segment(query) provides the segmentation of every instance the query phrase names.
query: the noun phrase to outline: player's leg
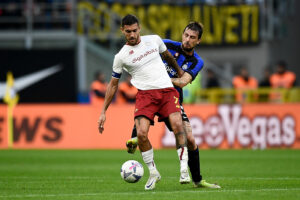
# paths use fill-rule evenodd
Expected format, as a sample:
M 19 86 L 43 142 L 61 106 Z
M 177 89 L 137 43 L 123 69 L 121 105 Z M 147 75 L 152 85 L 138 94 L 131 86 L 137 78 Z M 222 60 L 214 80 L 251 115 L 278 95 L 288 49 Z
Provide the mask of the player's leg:
M 202 180 L 202 176 L 200 170 L 200 165 L 199 150 L 194 137 L 192 133 L 192 129 L 190 124 L 188 120 L 184 120 L 184 117 L 183 119 L 184 129 L 187 136 L 188 156 L 188 166 L 189 166 L 192 177 L 193 182 L 195 187 L 217 188 L 222 188 L 218 185 L 209 183 L 204 180 Z
M 199 182 L 203 179 L 202 178 L 200 171 L 200 163 L 198 146 L 196 145 L 195 140 L 192 134 L 192 129 L 190 124 L 189 121 L 183 121 L 184 129 L 187 136 L 188 158 L 189 156 L 188 164 L 192 177 L 193 182 Z
M 150 120 L 143 116 L 137 116 L 135 119 L 135 123 L 137 134 L 138 140 L 138 144 L 141 151 L 142 152 L 148 151 L 148 150 L 152 149 L 151 143 L 150 142 L 148 138 L 148 133 L 150 125 Z
M 181 111 L 179 101 L 179 95 L 176 89 L 174 88 L 165 88 L 161 93 L 162 98 L 161 101 L 161 106 L 157 113 L 159 116 L 159 121 L 162 121 L 167 118 L 175 135 L 176 141 L 176 146 L 178 155 L 180 162 L 180 174 L 181 172 L 180 181 L 182 183 L 186 183 L 190 182 L 190 179 L 188 169 L 188 159 L 187 146 L 186 135 L 184 132 L 182 120 L 181 115 Z
M 133 154 L 135 153 L 138 143 L 137 138 L 137 134 L 136 127 L 135 124 L 132 130 L 132 134 L 130 139 L 126 141 L 127 152 Z
M 190 181 L 190 179 L 188 171 L 188 161 L 187 142 L 186 135 L 183 128 L 182 120 L 180 112 L 176 112 L 169 115 L 169 122 L 174 134 L 175 134 L 176 142 L 176 146 L 178 155 L 180 162 L 180 174 L 181 172 L 180 179 L 180 183 L 184 184 L 185 183 L 189 183 Z
M 145 117 L 141 116 L 139 116 L 135 118 L 136 131 L 137 131 L 138 145 L 142 155 L 143 159 L 149 170 L 150 175 L 145 187 L 146 190 L 151 190 L 155 188 L 155 184 L 161 179 L 161 177 L 156 167 L 154 160 L 154 156 L 152 147 L 150 142 L 148 138 L 148 133 L 150 125 L 150 120 Z
M 160 96 L 157 90 L 139 90 L 136 96 L 135 113 L 134 111 L 136 130 L 137 131 L 138 145 L 140 150 L 144 161 L 148 168 L 150 176 L 145 186 L 145 190 L 151 190 L 155 188 L 155 184 L 162 178 L 156 168 L 153 151 L 151 144 L 148 138 L 148 133 L 151 122 L 153 122 L 155 114 L 159 110 L 159 106 L 156 102 L 159 100 Z
M 193 136 L 192 132 L 192 128 L 190 124 L 189 120 L 186 114 L 182 105 L 180 107 L 181 109 L 181 113 L 183 124 L 184 131 L 187 137 L 188 157 L 188 166 L 189 166 L 192 177 L 193 182 L 199 182 L 203 179 L 202 178 L 200 171 L 200 165 L 199 152 L 198 147 Z
M 132 132 L 131 138 L 133 138 L 137 137 L 137 135 L 136 126 L 134 125 Z
M 134 154 L 136 150 L 138 145 L 138 143 L 137 134 L 136 127 L 135 124 L 132 130 L 131 138 L 126 142 L 127 152 L 131 154 Z M 154 125 L 154 122 L 153 122 L 149 125 Z

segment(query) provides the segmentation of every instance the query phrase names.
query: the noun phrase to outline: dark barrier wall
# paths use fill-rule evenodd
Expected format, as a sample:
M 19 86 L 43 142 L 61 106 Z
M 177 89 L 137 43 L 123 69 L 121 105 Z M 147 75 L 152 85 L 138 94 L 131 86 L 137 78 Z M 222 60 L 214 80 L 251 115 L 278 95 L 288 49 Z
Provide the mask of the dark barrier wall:
M 3 83 L 6 81 L 6 75 L 9 70 L 14 74 L 15 81 L 27 75 L 29 76 L 39 71 L 48 69 L 54 66 L 59 66 L 57 72 L 47 75 L 39 81 L 34 83 L 20 91 L 20 102 L 76 102 L 76 95 L 77 91 L 76 80 L 76 68 L 74 60 L 75 58 L 75 53 L 73 49 L 54 49 L 50 50 L 0 50 L 0 82 Z

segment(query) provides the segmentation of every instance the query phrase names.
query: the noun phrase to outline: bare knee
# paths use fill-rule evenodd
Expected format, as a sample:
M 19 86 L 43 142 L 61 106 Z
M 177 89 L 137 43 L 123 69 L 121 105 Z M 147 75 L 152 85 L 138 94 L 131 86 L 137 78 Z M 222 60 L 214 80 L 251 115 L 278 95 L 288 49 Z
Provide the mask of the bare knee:
M 174 124 L 173 125 L 172 128 L 174 133 L 176 134 L 180 132 L 183 132 L 182 124 L 181 121 L 176 121 L 172 123 Z
M 197 147 L 195 140 L 195 139 L 192 134 L 187 134 L 187 145 L 189 150 L 195 150 Z
M 181 114 L 179 113 L 173 113 L 169 116 L 169 120 L 174 133 L 175 134 L 180 133 L 178 132 L 182 132 L 184 131 L 183 126 L 182 120 L 181 118 Z
M 147 118 L 139 116 L 135 120 L 136 129 L 137 133 L 138 141 L 139 144 L 143 144 L 148 141 L 148 134 L 150 123 L 150 122 Z
M 147 131 L 143 129 L 141 129 L 137 131 L 137 133 L 138 141 L 142 143 L 146 142 L 148 140 Z

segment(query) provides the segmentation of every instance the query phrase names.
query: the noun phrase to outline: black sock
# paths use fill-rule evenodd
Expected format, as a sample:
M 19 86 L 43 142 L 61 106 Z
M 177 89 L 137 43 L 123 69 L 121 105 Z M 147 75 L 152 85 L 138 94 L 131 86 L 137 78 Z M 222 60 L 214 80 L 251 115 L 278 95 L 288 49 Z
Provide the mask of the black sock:
M 199 151 L 197 146 L 197 149 L 193 151 L 189 150 L 188 151 L 188 158 L 189 156 L 188 164 L 192 176 L 192 180 L 195 182 L 199 182 L 203 179 L 202 178 L 200 171 L 200 164 Z
M 134 125 L 132 132 L 131 138 L 137 137 L 137 135 L 136 126 Z

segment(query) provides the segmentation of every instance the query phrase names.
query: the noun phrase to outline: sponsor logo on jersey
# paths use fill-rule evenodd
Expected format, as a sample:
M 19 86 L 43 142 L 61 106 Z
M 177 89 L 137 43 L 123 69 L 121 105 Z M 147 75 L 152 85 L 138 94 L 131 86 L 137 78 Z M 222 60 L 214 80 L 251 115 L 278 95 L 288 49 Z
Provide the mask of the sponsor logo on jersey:
M 166 70 L 170 76 L 171 75 L 173 77 L 177 77 L 177 72 L 171 67 L 166 64 L 168 63 L 165 63 L 165 66 Z
M 183 70 L 186 70 L 188 68 L 187 64 L 184 64 L 182 67 Z
M 145 57 L 155 52 L 159 52 L 158 51 L 155 47 L 155 49 L 150 49 L 152 50 L 147 51 L 143 54 L 137 57 L 132 60 L 132 63 L 134 63 L 141 60 Z

